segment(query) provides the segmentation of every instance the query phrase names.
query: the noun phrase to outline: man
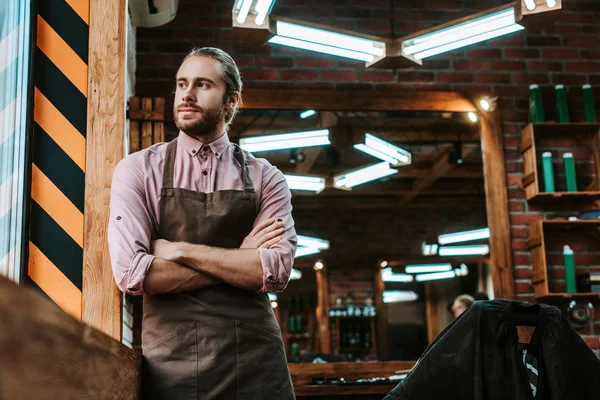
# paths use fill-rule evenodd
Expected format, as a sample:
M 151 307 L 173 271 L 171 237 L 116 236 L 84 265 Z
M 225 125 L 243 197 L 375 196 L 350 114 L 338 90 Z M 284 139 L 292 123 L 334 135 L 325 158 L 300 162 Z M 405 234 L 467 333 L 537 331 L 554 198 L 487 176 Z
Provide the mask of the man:
M 193 51 L 185 58 L 177 73 L 174 106 L 174 121 L 181 132 L 173 142 L 158 144 L 123 159 L 116 168 L 113 179 L 108 237 L 114 275 L 120 290 L 133 295 L 144 295 L 142 346 L 144 358 L 143 381 L 144 399 L 293 399 L 294 395 L 280 332 L 266 292 L 282 291 L 288 282 L 297 242 L 291 211 L 291 195 L 281 172 L 262 159 L 257 159 L 228 141 L 227 130 L 241 102 L 242 83 L 237 65 L 228 54 L 216 48 L 202 48 Z
M 455 319 L 465 312 L 475 301 L 473 297 L 467 294 L 463 294 L 455 298 L 452 304 L 450 309 L 452 314 Z

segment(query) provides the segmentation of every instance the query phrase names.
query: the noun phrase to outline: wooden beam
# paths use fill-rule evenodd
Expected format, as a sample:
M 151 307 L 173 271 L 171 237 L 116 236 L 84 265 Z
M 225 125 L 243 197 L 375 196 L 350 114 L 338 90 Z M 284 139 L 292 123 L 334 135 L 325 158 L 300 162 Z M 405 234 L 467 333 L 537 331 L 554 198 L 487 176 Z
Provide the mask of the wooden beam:
M 305 159 L 304 162 L 297 164 L 294 173 L 300 175 L 309 174 L 313 167 L 316 163 L 322 151 L 322 147 L 311 147 L 313 148 L 308 148 L 304 150 Z
M 457 165 L 440 178 L 483 178 L 483 165 L 480 163 L 465 163 Z M 418 178 L 428 176 L 431 172 L 431 167 L 426 163 L 419 163 L 399 168 L 397 173 L 388 177 L 390 181 L 409 178 Z M 322 166 L 314 166 L 310 169 L 314 175 L 328 177 L 331 172 L 331 168 Z M 286 174 L 291 173 L 296 173 L 297 166 L 290 164 L 278 164 L 277 168 Z M 336 165 L 336 170 L 344 171 L 356 168 L 356 165 L 344 164 Z
M 333 197 L 328 198 L 318 197 L 297 197 L 295 196 L 292 201 L 295 212 L 327 209 L 344 210 L 388 209 L 394 210 L 403 209 L 416 209 L 436 207 L 437 208 L 449 208 L 454 209 L 458 207 L 467 207 L 474 210 L 478 209 L 485 210 L 485 200 L 484 196 L 457 196 L 454 198 L 441 197 L 422 198 L 417 202 L 412 202 L 406 205 L 400 205 L 399 198 L 394 196 L 384 197 L 341 197 L 337 198 Z
M 316 272 L 317 294 L 317 306 L 315 311 L 318 331 L 315 333 L 318 339 L 319 349 L 318 351 L 325 354 L 331 353 L 331 341 L 329 325 L 329 284 L 327 270 L 324 269 Z
M 124 155 L 125 125 L 125 50 L 127 6 L 125 1 L 117 0 L 90 1 L 89 58 L 86 164 L 85 187 L 85 231 L 83 260 L 82 321 L 94 327 L 119 341 L 121 340 L 121 295 L 114 281 L 107 243 L 106 232 L 109 215 L 110 189 L 114 168 Z
M 482 151 L 486 197 L 486 206 L 488 218 L 488 225 L 491 235 L 489 242 L 491 259 L 494 294 L 496 298 L 515 299 L 515 284 L 513 271 L 507 189 L 504 154 L 504 144 L 500 111 L 497 110 L 492 113 L 481 113 L 481 129 Z
M 375 268 L 373 275 L 373 290 L 374 304 L 376 308 L 376 333 L 375 337 L 377 341 L 377 355 L 379 360 L 384 361 L 389 360 L 388 326 L 387 311 L 385 303 L 383 301 L 383 293 L 385 289 L 385 283 L 382 278 L 380 268 Z
M 407 92 L 395 91 L 387 92 L 375 91 L 371 92 L 361 91 L 294 89 L 274 89 L 248 88 L 244 91 L 244 109 L 276 109 L 299 110 L 309 109 L 335 111 L 343 110 L 418 111 L 463 112 L 478 111 L 470 100 L 462 94 L 455 92 Z
M 87 325 L 81 323 L 63 311 L 47 297 L 35 290 L 17 285 L 0 276 L 0 388 L 2 399 L 85 399 L 128 400 L 139 399 L 141 360 L 140 354 Z

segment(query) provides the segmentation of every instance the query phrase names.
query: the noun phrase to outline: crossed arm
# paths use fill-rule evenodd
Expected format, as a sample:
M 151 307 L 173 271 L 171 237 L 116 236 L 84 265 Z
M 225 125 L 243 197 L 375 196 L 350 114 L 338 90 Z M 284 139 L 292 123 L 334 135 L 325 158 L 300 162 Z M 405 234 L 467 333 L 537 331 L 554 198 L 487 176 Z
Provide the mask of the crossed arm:
M 283 222 L 274 218 L 270 218 L 258 224 L 246 238 L 239 249 L 225 249 L 203 245 L 198 245 L 182 242 L 171 242 L 164 240 L 153 241 L 152 254 L 156 257 L 152 263 L 144 281 L 144 291 L 149 294 L 182 292 L 204 288 L 225 282 L 231 285 L 246 289 L 257 291 L 263 286 L 263 274 L 261 260 L 257 249 L 262 248 L 268 249 L 280 241 L 284 230 Z

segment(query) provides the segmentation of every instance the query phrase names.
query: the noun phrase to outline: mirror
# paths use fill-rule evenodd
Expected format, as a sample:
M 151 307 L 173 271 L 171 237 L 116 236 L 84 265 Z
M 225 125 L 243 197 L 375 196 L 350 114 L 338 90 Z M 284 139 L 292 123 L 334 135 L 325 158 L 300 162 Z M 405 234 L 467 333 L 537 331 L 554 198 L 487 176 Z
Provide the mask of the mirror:
M 489 239 L 484 235 L 461 243 L 452 237 L 442 246 L 439 235 L 487 229 L 487 217 L 479 122 L 476 114 L 454 112 L 302 110 L 258 109 L 242 109 L 229 132 L 232 141 L 247 145 L 246 139 L 284 133 L 327 130 L 330 144 L 290 149 L 251 150 L 256 157 L 265 158 L 288 176 L 307 176 L 324 178 L 321 191 L 293 190 L 293 215 L 299 235 L 326 241 L 328 246 L 307 255 L 303 245 L 293 267 L 302 273 L 302 278 L 291 280 L 286 291 L 277 294 L 276 314 L 280 322 L 289 362 L 367 361 L 372 360 L 416 360 L 427 346 L 454 318 L 452 311 L 455 298 L 460 295 L 493 297 Z M 368 145 L 366 134 L 372 135 L 369 139 L 397 146 L 405 158 L 392 166 L 358 144 Z M 378 164 L 386 164 L 382 177 L 351 187 L 362 178 L 344 178 L 343 174 Z M 473 255 L 460 255 L 461 251 L 471 251 Z M 464 246 L 471 248 L 459 250 L 453 246 Z M 456 255 L 440 255 L 448 251 Z M 428 275 L 439 271 L 439 276 Z

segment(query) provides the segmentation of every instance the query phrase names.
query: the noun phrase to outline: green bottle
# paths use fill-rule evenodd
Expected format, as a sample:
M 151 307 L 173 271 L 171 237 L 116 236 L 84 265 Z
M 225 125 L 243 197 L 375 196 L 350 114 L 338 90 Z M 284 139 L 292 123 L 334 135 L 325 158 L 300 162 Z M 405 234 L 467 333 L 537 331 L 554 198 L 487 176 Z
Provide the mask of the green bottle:
M 587 122 L 593 123 L 597 122 L 595 106 L 594 101 L 593 93 L 591 85 L 587 84 L 583 86 L 584 107 L 585 109 L 585 118 Z
M 291 315 L 290 314 L 288 321 L 289 325 L 288 326 L 289 332 L 294 332 L 296 328 L 295 319 L 295 317 Z
M 542 167 L 544 179 L 545 189 L 546 192 L 555 192 L 554 174 L 553 169 L 552 160 L 552 156 L 551 152 L 544 152 L 542 155 Z
M 565 270 L 566 288 L 566 293 L 576 293 L 576 274 L 575 269 L 574 254 L 571 248 L 565 244 L 563 253 L 564 257 Z
M 530 118 L 530 122 L 536 123 L 540 123 L 545 122 L 545 118 L 543 104 L 541 89 L 538 84 L 534 84 L 529 86 L 529 98 Z
M 558 122 L 563 123 L 568 123 L 569 121 L 567 94 L 564 85 L 555 85 L 556 97 L 556 104 L 557 118 Z
M 565 170 L 565 174 L 566 182 L 567 192 L 577 192 L 577 188 L 575 168 L 574 161 L 572 153 L 563 153 L 563 161 Z

